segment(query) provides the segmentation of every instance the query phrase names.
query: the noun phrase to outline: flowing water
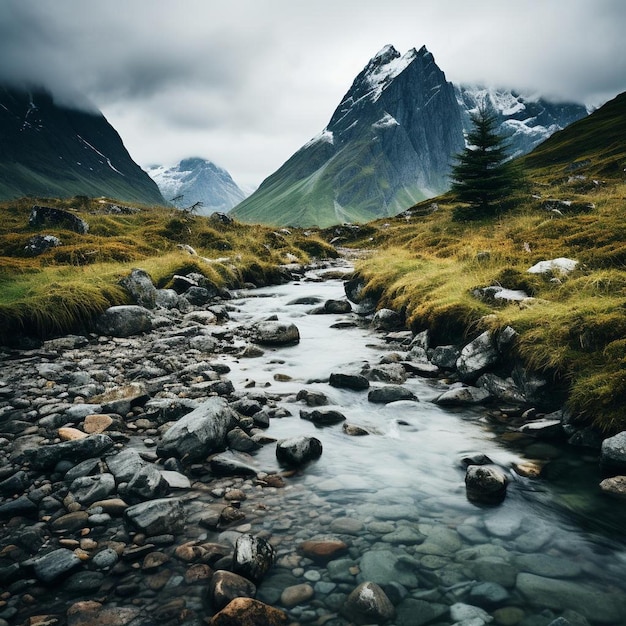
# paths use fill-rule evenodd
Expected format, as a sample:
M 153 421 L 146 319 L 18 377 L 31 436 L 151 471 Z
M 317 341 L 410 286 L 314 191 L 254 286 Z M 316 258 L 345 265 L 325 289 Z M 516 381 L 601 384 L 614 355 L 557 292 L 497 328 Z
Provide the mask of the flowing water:
M 252 522 L 252 532 L 264 532 L 278 548 L 278 564 L 259 589 L 259 598 L 276 604 L 284 587 L 309 582 L 316 595 L 288 610 L 300 622 L 347 624 L 351 618 L 339 613 L 346 596 L 360 581 L 371 580 L 381 585 L 397 607 L 393 624 L 405 625 L 461 623 L 474 626 L 488 622 L 543 626 L 563 615 L 572 624 L 626 624 L 626 549 L 623 541 L 624 505 L 599 493 L 597 459 L 585 452 L 521 438 L 507 444 L 491 425 L 485 408 L 446 409 L 431 402 L 448 387 L 445 381 L 412 377 L 405 384 L 420 400 L 379 405 L 368 402 L 367 392 L 336 389 L 326 383 L 331 372 L 358 371 L 365 363 L 376 365 L 391 347 L 355 315 L 309 315 L 315 304 L 292 304 L 293 299 L 318 298 L 320 302 L 344 297 L 341 280 L 302 282 L 244 292 L 233 302 L 232 325 L 257 321 L 273 316 L 297 324 L 301 338 L 299 345 L 265 350 L 264 356 L 251 359 L 221 358 L 232 368 L 229 377 L 238 390 L 254 381 L 255 389 L 282 396 L 280 403 L 292 416 L 273 420 L 267 434 L 278 439 L 303 434 L 317 437 L 324 447 L 321 458 L 286 480 L 287 488 L 267 491 L 259 517 Z M 466 500 L 463 457 L 482 452 L 506 471 L 510 480 L 506 499 L 499 506 L 477 506 Z M 302 389 L 322 391 L 348 421 L 370 430 L 370 436 L 348 437 L 341 424 L 319 428 L 298 417 L 304 404 L 294 397 Z M 326 564 L 293 557 L 301 541 L 323 537 L 341 538 L 350 546 L 347 553 Z M 512 471 L 512 465 L 530 459 L 548 461 L 544 479 L 523 478 Z M 273 446 L 267 446 L 254 455 L 258 465 L 269 472 L 278 470 Z M 460 603 L 483 607 L 488 613 L 464 613 Z M 357 320 L 355 327 L 333 328 L 334 323 Z

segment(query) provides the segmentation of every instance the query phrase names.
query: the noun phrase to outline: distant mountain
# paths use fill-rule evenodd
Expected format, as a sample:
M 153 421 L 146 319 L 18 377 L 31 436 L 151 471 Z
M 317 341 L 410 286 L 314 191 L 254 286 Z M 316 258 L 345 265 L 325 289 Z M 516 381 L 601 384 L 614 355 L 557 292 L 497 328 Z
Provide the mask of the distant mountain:
M 106 196 L 116 200 L 146 204 L 164 204 L 163 199 L 155 183 L 131 158 L 117 132 L 100 113 L 77 110 L 56 104 L 50 94 L 41 90 L 29 91 L 0 86 L 0 200 L 6 200 L 25 196 L 66 197 L 81 195 L 92 197 Z
M 463 148 L 462 119 L 453 88 L 426 48 L 409 50 L 403 57 L 391 46 L 386 46 L 371 60 L 357 77 L 332 116 L 327 127 L 298 151 L 276 172 L 264 181 L 257 191 L 235 208 L 231 214 L 242 221 L 301 226 L 317 225 L 322 227 L 345 221 L 364 222 L 378 217 L 393 215 L 422 199 L 436 195 L 447 188 L 451 155 Z
M 449 174 L 454 155 L 461 151 L 465 142 L 464 136 L 470 125 L 470 112 L 483 102 L 491 106 L 500 118 L 500 132 L 510 138 L 512 156 L 526 153 L 552 133 L 587 114 L 581 105 L 555 105 L 538 98 L 526 97 L 507 91 L 464 86 L 456 87 L 448 82 L 429 51 L 424 46 L 418 51 L 412 49 L 403 56 L 389 44 L 375 55 L 356 78 L 323 131 L 307 143 L 261 185 L 257 191 L 232 210 L 231 214 L 241 221 L 300 226 L 317 225 L 323 227 L 346 221 L 361 222 L 396 214 L 418 201 L 438 195 L 449 188 Z
M 198 202 L 203 202 L 197 213 L 201 215 L 208 215 L 214 212 L 227 212 L 246 197 L 245 192 L 240 189 L 228 172 L 209 161 L 201 158 L 194 157 L 185 159 L 172 167 L 157 165 L 148 168 L 148 173 L 157 184 L 163 196 L 169 201 L 180 198 L 172 203 L 181 208 L 192 205 Z
M 499 122 L 498 133 L 508 138 L 509 154 L 512 158 L 529 152 L 553 134 L 589 114 L 586 107 L 575 103 L 554 103 L 535 95 L 525 95 L 511 90 L 490 88 L 479 86 L 460 85 L 455 87 L 456 96 L 461 109 L 464 131 L 467 132 L 472 127 L 470 115 L 480 107 L 485 106 L 494 112 Z

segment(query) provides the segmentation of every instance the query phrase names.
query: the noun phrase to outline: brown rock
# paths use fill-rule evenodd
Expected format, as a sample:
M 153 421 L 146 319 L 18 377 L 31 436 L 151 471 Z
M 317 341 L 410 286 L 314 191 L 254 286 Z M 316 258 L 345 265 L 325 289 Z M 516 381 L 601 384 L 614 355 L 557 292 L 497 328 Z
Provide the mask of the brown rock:
M 140 611 L 136 608 L 116 607 L 105 607 L 100 603 L 93 601 L 82 601 L 74 604 L 67 610 L 67 626 L 125 626 L 131 623 L 138 615 Z
M 110 499 L 94 502 L 91 506 L 91 508 L 101 507 L 104 513 L 107 513 L 113 517 L 122 515 L 129 505 L 125 501 L 120 498 L 110 498 Z
M 382 624 L 392 619 L 396 613 L 393 605 L 380 586 L 372 582 L 364 582 L 354 589 L 347 599 L 345 603 L 342 611 L 345 616 L 356 624 Z
M 108 414 L 93 414 L 85 417 L 83 428 L 86 433 L 91 434 L 97 434 L 102 433 L 108 429 L 113 424 L 113 420 Z
M 185 575 L 185 582 L 188 584 L 192 584 L 199 581 L 205 580 L 209 580 L 213 575 L 213 571 L 209 565 L 201 563 L 193 565 L 186 570 Z
M 74 531 L 84 527 L 89 517 L 87 511 L 76 511 L 62 516 L 54 520 L 50 525 L 51 529 L 56 532 L 63 531 Z
M 175 550 L 175 556 L 180 560 L 186 562 L 191 562 L 200 561 L 206 553 L 206 550 L 193 542 L 189 542 L 178 546 Z
M 312 540 L 306 541 L 300 544 L 299 549 L 304 555 L 319 563 L 324 563 L 334 559 L 346 552 L 348 548 L 347 544 L 339 540 L 327 539 L 329 540 Z
M 287 614 L 280 610 L 269 606 L 256 600 L 248 598 L 235 598 L 221 611 L 211 619 L 210 626 L 280 626 L 287 624 L 288 618 Z
M 63 427 L 58 429 L 58 434 L 59 438 L 63 441 L 73 441 L 86 438 L 88 434 L 75 428 L 69 427 Z
M 256 587 L 252 582 L 245 578 L 234 573 L 224 570 L 218 570 L 212 576 L 209 587 L 209 601 L 215 610 L 220 610 L 227 606 L 230 602 L 236 598 L 254 598 L 256 591 Z
M 146 555 L 143 560 L 142 569 L 145 571 L 149 571 L 154 570 L 158 568 L 162 565 L 170 560 L 169 556 L 162 552 L 152 552 Z
M 153 591 L 157 591 L 163 588 L 171 578 L 172 572 L 165 569 L 146 578 L 146 586 Z
M 310 585 L 305 583 L 291 586 L 284 589 L 281 595 L 280 602 L 285 607 L 290 608 L 302 603 L 306 602 L 314 596 L 314 588 Z
M 31 616 L 26 623 L 29 626 L 57 626 L 61 624 L 61 620 L 58 616 L 52 615 L 39 615 L 37 616 Z
M 613 476 L 615 477 L 607 478 L 600 483 L 600 487 L 603 492 L 609 495 L 621 498 L 626 498 L 626 476 Z

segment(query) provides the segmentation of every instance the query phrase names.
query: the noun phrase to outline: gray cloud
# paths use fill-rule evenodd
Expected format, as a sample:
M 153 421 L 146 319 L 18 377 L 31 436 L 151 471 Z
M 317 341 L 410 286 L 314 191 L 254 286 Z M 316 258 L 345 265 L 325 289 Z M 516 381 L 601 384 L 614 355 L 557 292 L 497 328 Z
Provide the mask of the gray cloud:
M 621 0 L 522 0 L 510 3 L 499 0 L 409 0 L 319 0 L 309 3 L 286 0 L 232 0 L 228 4 L 210 0 L 131 0 L 95 3 L 82 0 L 3 0 L 0 4 L 0 80 L 43 84 L 64 102 L 75 102 L 81 93 L 101 109 L 119 131 L 134 158 L 140 163 L 171 162 L 192 154 L 207 156 L 231 171 L 237 181 L 257 184 L 325 125 L 356 74 L 380 47 L 391 42 L 401 51 L 426 44 L 450 80 L 508 86 L 597 105 L 626 89 L 626 43 L 621 31 L 626 20 L 626 4 Z

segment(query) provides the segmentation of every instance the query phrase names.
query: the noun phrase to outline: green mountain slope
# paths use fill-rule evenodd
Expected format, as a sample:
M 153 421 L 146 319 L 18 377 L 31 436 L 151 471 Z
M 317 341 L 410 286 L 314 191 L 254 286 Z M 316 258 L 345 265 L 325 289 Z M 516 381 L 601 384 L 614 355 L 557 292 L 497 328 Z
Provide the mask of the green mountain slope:
M 49 94 L 41 91 L 28 92 L 0 86 L 0 199 L 6 200 L 30 195 L 61 198 L 82 195 L 92 197 L 104 196 L 122 201 L 146 204 L 163 204 L 164 200 L 155 183 L 131 158 L 125 148 L 119 135 L 101 114 L 81 111 L 57 105 Z

